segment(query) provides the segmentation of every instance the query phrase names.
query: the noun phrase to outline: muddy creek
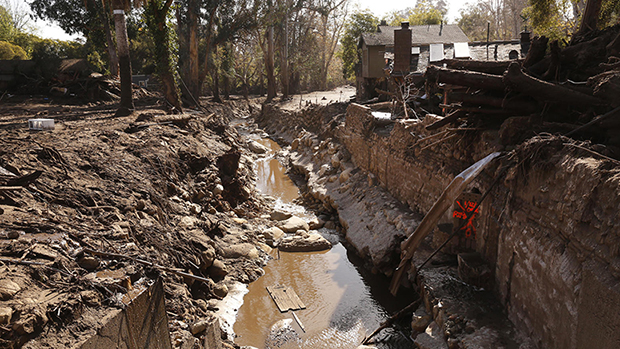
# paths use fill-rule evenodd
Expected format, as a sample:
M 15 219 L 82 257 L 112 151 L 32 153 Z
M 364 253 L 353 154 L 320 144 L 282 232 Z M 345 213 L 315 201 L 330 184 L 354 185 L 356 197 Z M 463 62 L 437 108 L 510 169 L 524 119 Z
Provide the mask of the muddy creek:
M 320 229 L 322 234 L 336 244 L 328 251 L 305 253 L 278 253 L 272 253 L 273 258 L 264 269 L 266 274 L 248 286 L 249 291 L 243 298 L 243 304 L 239 309 L 234 328 L 236 344 L 261 348 L 357 348 L 367 334 L 379 326 L 389 315 L 387 311 L 393 312 L 407 305 L 407 300 L 397 303 L 388 294 L 386 285 L 390 281 L 373 276 L 363 278 L 361 273 L 367 274 L 351 262 L 344 246 L 338 242 L 337 232 Z M 276 198 L 276 208 L 306 219 L 314 216 L 302 207 L 292 202 L 299 196 L 299 190 L 287 175 L 274 155 L 280 148 L 276 143 L 268 139 L 259 139 L 260 143 L 270 149 L 266 156 L 257 160 L 257 187 L 262 193 Z M 294 319 L 291 311 L 281 313 L 267 291 L 266 286 L 283 285 L 292 288 L 307 307 L 294 312 L 305 327 L 305 333 Z M 381 348 L 408 348 L 413 346 L 406 336 L 395 330 L 386 330 L 377 338 L 385 340 L 376 345 Z M 285 326 L 276 337 L 270 331 L 276 323 Z M 370 287 L 375 283 L 379 287 Z M 375 299 L 382 299 L 381 304 Z

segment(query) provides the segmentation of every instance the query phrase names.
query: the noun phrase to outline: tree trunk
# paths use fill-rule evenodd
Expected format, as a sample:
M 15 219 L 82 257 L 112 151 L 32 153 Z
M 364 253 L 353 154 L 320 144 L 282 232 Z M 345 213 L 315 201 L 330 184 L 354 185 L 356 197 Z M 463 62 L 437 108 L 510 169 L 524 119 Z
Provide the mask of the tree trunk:
M 214 64 L 212 67 L 211 71 L 211 75 L 213 80 L 213 101 L 220 103 L 222 102 L 221 97 L 219 91 L 219 71 L 218 67 Z M 218 48 L 215 44 L 213 50 L 214 55 L 217 56 Z
M 441 68 L 431 65 L 427 69 L 425 75 L 427 79 L 427 83 L 443 83 L 479 89 L 502 91 L 505 89 L 505 85 L 502 80 L 502 76 L 475 72 L 456 70 Z
M 148 28 L 158 46 L 156 51 L 157 61 L 157 71 L 162 84 L 164 96 L 166 100 L 170 105 L 174 113 L 182 112 L 182 107 L 179 92 L 174 75 L 174 69 L 172 57 L 172 52 L 169 39 L 169 28 L 167 25 L 167 17 L 170 7 L 165 4 L 160 9 L 156 0 L 150 0 L 147 6 L 147 16 L 151 15 L 152 19 L 147 21 Z M 152 20 L 155 22 L 148 23 Z
M 587 33 L 596 30 L 601 7 L 602 0 L 587 0 L 586 7 L 581 21 L 580 28 L 576 36 L 582 36 Z
M 190 0 L 189 4 L 188 15 L 189 22 L 188 26 L 189 34 L 189 63 L 188 61 L 189 68 L 187 85 L 189 92 L 193 98 L 190 98 L 194 104 L 194 100 L 198 101 L 198 99 L 201 94 L 201 86 L 199 73 L 198 44 L 197 34 L 198 30 L 198 17 L 197 12 L 199 8 L 196 0 Z
M 514 91 L 518 91 L 528 95 L 537 100 L 543 102 L 556 102 L 565 105 L 569 105 L 578 109 L 585 110 L 598 105 L 603 105 L 605 102 L 597 98 L 565 87 L 540 80 L 526 74 L 522 71 L 518 63 L 512 63 L 509 67 L 504 75 L 503 79 L 507 87 Z
M 130 115 L 134 109 L 132 90 L 132 73 L 130 56 L 126 24 L 124 8 L 122 2 L 117 0 L 118 1 L 114 1 L 114 14 L 116 37 L 120 70 L 121 90 L 121 99 L 119 108 L 116 113 L 117 116 L 123 116 Z
M 281 63 L 282 69 L 282 91 L 284 99 L 288 98 L 289 94 L 289 80 L 288 57 L 288 11 L 285 13 L 284 30 L 283 58 Z
M 102 2 L 102 20 L 106 36 L 107 47 L 108 51 L 109 59 L 109 69 L 111 77 L 118 77 L 119 73 L 119 62 L 115 44 L 113 39 L 107 10 L 105 2 Z
M 266 61 L 266 70 L 268 83 L 267 90 L 267 101 L 271 101 L 276 95 L 276 85 L 274 73 L 274 44 L 273 39 L 274 35 L 273 26 L 270 26 L 267 33 L 267 48 L 268 46 Z
M 199 86 L 202 86 L 204 82 L 209 71 L 210 65 L 209 61 L 211 53 L 212 33 L 214 23 L 215 13 L 218 7 L 216 6 L 211 9 L 209 16 L 209 21 L 206 26 L 205 43 L 206 49 L 204 63 L 204 69 L 199 72 L 199 77 L 198 82 Z
M 328 64 L 326 56 L 327 44 L 327 26 L 328 18 L 324 15 L 322 37 L 321 60 L 321 65 L 320 88 L 322 90 L 327 90 L 327 74 Z

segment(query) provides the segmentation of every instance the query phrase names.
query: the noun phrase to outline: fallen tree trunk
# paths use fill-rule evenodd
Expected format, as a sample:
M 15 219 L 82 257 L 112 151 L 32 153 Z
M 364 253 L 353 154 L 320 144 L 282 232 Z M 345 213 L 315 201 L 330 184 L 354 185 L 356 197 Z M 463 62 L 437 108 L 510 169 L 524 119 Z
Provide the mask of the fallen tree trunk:
M 460 110 L 458 110 L 453 112 L 445 117 L 425 127 L 428 130 L 434 130 L 442 127 L 451 123 L 456 122 L 459 118 L 467 116 L 465 112 Z
M 502 75 L 508 67 L 512 61 L 485 61 L 471 60 L 449 59 L 445 59 L 444 62 L 448 68 L 452 69 L 473 71 L 482 73 L 498 75 Z
M 460 102 L 477 105 L 490 106 L 507 110 L 512 110 L 528 114 L 537 112 L 540 108 L 536 102 L 529 100 L 525 100 L 514 98 L 509 99 L 482 95 L 477 95 L 460 92 L 455 92 L 448 94 L 448 103 Z
M 569 89 L 565 87 L 540 80 L 526 74 L 522 71 L 518 64 L 512 63 L 504 75 L 503 80 L 511 90 L 521 92 L 528 95 L 537 100 L 545 102 L 557 102 L 582 109 L 586 109 L 594 105 L 604 105 L 603 101 L 593 96 L 588 95 Z
M 432 82 L 443 83 L 479 89 L 502 91 L 506 88 L 501 75 L 495 75 L 476 72 L 463 71 L 437 67 L 432 65 L 427 68 L 425 75 L 427 79 L 427 83 Z

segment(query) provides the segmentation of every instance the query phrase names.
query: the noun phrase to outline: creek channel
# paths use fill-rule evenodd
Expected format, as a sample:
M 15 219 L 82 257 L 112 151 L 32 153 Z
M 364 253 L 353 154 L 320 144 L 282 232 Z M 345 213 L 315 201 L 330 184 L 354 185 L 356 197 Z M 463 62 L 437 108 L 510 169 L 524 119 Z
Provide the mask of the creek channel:
M 341 242 L 337 231 L 323 228 L 318 231 L 334 244 L 330 250 L 318 252 L 272 253 L 273 258 L 264 268 L 265 274 L 256 281 L 250 284 L 234 323 L 235 343 L 258 348 L 295 348 L 299 349 L 338 348 L 357 348 L 365 337 L 375 329 L 392 314 L 406 306 L 411 299 L 396 300 L 387 290 L 389 279 L 372 274 L 361 267 L 362 262 L 354 253 L 349 253 Z M 280 149 L 277 143 L 268 138 L 261 138 L 254 134 L 245 136 L 254 139 L 269 149 L 266 155 L 256 160 L 257 189 L 264 194 L 276 198 L 275 208 L 308 220 L 315 216 L 294 201 L 299 197 L 299 189 L 287 175 L 283 167 L 275 156 Z M 307 307 L 294 312 L 306 328 L 304 332 L 294 319 L 290 311 L 281 313 L 267 292 L 266 286 L 283 285 L 292 288 Z M 395 329 L 386 329 L 376 337 L 378 348 L 412 348 L 413 344 L 406 333 L 407 324 Z

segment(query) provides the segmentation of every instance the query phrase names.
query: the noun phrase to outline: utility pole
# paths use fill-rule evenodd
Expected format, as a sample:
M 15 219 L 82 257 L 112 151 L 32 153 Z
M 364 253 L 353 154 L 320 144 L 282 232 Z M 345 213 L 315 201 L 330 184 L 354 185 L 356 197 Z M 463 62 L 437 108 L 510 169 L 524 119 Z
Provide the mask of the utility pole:
M 487 36 L 486 53 L 486 59 L 488 62 L 489 58 L 489 49 L 490 31 L 490 23 L 491 22 L 487 21 Z

